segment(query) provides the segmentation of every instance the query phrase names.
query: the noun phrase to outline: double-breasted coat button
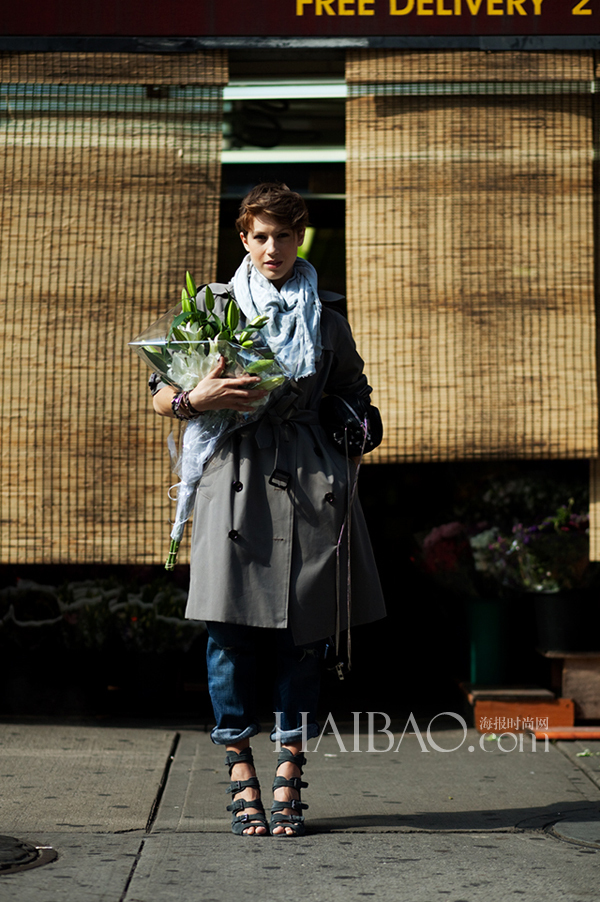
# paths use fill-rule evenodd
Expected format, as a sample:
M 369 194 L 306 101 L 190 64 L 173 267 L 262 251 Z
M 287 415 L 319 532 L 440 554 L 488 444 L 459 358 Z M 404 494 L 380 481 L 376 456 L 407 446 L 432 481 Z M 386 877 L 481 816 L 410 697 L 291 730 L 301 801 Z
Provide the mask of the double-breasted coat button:
M 243 487 L 243 483 L 239 481 L 234 481 L 232 485 L 233 491 L 238 492 L 242 491 Z
M 329 492 L 325 494 L 324 499 L 327 503 L 332 504 L 333 504 L 335 500 L 335 496 L 333 492 Z
M 233 529 L 229 531 L 228 536 L 230 539 L 235 540 L 239 538 L 239 533 L 237 530 Z

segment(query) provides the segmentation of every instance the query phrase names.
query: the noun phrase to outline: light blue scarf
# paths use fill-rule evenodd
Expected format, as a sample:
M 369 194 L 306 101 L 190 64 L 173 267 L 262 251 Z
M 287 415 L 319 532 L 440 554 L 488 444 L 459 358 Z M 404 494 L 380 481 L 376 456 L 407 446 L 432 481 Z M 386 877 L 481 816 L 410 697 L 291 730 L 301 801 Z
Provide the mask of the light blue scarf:
M 253 267 L 249 253 L 244 259 L 234 275 L 232 282 L 234 295 L 248 322 L 260 315 L 269 315 L 269 320 L 260 333 L 289 377 L 296 380 L 314 373 L 316 361 L 320 358 L 322 351 L 320 327 L 321 303 L 318 294 L 318 283 L 316 269 L 307 261 L 297 257 L 292 275 L 279 290 Z

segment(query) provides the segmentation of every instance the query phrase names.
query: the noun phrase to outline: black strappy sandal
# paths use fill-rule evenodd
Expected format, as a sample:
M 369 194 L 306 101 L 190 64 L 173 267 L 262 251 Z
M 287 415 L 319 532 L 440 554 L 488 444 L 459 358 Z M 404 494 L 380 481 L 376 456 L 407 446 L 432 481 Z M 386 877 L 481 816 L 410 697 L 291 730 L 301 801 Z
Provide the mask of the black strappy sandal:
M 268 825 L 261 799 L 249 800 L 243 799 L 235 800 L 235 796 L 240 792 L 249 787 L 260 790 L 260 783 L 255 775 L 246 780 L 232 780 L 226 792 L 232 793 L 232 803 L 226 807 L 232 814 L 231 830 L 235 835 L 254 836 L 268 835 Z M 247 747 L 240 752 L 230 751 L 226 754 L 225 763 L 228 767 L 230 778 L 234 766 L 241 763 L 246 763 L 254 768 L 254 762 L 251 748 Z M 248 834 L 243 831 L 252 826 L 257 827 L 265 827 L 265 834 Z M 243 812 L 247 808 L 257 809 L 256 813 L 246 814 L 238 814 L 239 810 Z
M 286 801 L 274 801 L 271 808 L 270 829 L 272 836 L 283 837 L 303 836 L 305 832 L 304 816 L 300 814 L 284 814 L 285 809 L 291 809 L 295 812 L 310 807 L 306 804 L 301 802 L 300 791 L 308 786 L 308 782 L 302 781 L 299 777 L 287 778 L 280 776 L 275 776 L 273 784 L 273 792 L 282 787 L 289 787 L 298 791 L 298 798 Z M 287 749 L 283 748 L 278 756 L 277 768 L 284 763 L 290 763 L 295 765 L 303 775 L 302 766 L 306 764 L 306 758 L 302 752 L 294 755 Z M 272 832 L 277 827 L 284 827 L 283 832 L 278 834 Z M 289 834 L 285 832 L 285 828 L 290 828 L 293 832 Z

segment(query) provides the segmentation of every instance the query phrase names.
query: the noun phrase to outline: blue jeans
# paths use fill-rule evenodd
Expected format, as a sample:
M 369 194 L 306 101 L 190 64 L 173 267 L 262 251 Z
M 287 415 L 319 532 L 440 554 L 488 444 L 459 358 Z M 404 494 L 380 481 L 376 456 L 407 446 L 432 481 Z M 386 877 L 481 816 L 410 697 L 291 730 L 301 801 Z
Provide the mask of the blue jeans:
M 217 744 L 232 744 L 255 735 L 260 729 L 256 714 L 256 688 L 257 656 L 267 647 L 275 672 L 274 696 L 273 701 L 276 724 L 270 735 L 271 740 L 284 744 L 317 736 L 320 730 L 316 720 L 322 661 L 324 656 L 325 640 L 303 646 L 294 645 L 290 629 L 269 629 L 209 621 L 206 625 L 209 637 L 207 646 L 208 684 L 216 722 L 211 734 L 212 741 Z

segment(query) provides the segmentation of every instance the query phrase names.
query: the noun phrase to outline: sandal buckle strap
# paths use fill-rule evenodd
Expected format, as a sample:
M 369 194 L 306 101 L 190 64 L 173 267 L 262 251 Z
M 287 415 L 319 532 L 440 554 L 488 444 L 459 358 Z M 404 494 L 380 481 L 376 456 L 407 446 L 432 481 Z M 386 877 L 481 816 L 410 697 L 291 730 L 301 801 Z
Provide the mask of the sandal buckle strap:
M 305 781 L 303 781 L 298 777 L 287 778 L 276 776 L 273 783 L 273 791 L 283 787 L 288 787 L 299 791 L 304 788 L 308 787 L 309 784 Z
M 281 812 L 274 812 L 271 818 L 272 822 L 276 824 L 297 823 L 302 823 L 305 819 L 303 815 L 299 815 L 295 814 L 291 815 L 286 815 Z
M 292 799 L 290 803 L 285 807 L 289 807 L 295 810 L 299 810 L 306 809 L 309 807 L 307 803 L 303 803 L 298 799 Z
M 226 810 L 233 812 L 243 810 L 247 808 L 252 808 L 264 813 L 264 807 L 260 799 L 250 800 L 241 799 L 233 801 L 230 805 L 228 805 Z M 257 816 L 259 815 L 250 815 L 250 817 Z
M 235 800 L 231 804 L 227 806 L 227 811 L 235 812 L 244 809 L 245 805 L 244 804 L 244 800 Z
M 271 813 L 282 812 L 286 809 L 301 810 L 306 809 L 310 806 L 298 799 L 292 799 L 294 800 L 282 801 L 274 801 L 271 807 Z
M 230 776 L 234 766 L 238 764 L 245 763 L 251 766 L 254 766 L 254 761 L 252 751 L 250 747 L 245 748 L 239 753 L 232 751 L 226 753 L 225 760 L 225 764 L 229 769 Z
M 284 763 L 290 763 L 296 766 L 301 770 L 303 766 L 308 762 L 303 752 L 300 752 L 295 755 L 291 753 L 288 749 L 283 748 L 279 754 L 277 762 L 277 767 Z
M 242 780 L 232 781 L 226 791 L 228 793 L 236 794 L 247 788 L 255 788 L 260 790 L 260 785 L 257 777 L 251 777 L 246 780 Z

